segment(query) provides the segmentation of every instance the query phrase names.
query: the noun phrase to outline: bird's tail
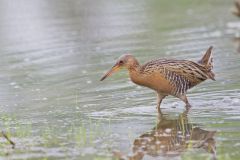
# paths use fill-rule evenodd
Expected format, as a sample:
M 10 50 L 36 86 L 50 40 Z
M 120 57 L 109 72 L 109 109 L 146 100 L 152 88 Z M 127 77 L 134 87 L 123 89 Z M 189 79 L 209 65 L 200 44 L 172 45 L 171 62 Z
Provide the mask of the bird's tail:
M 213 58 L 211 57 L 212 53 L 211 52 L 213 47 L 211 46 L 210 46 L 204 55 L 201 60 L 198 61 L 198 63 L 202 65 L 206 68 L 207 72 L 208 75 L 210 79 L 215 80 L 215 75 L 212 71 L 213 65 Z

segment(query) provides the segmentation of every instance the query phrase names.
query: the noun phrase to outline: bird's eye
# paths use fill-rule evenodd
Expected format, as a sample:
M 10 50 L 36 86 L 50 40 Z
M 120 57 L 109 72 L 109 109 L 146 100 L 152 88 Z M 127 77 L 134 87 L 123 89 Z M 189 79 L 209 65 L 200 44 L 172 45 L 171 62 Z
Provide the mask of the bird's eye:
M 123 61 L 121 60 L 120 59 L 119 64 L 123 64 Z

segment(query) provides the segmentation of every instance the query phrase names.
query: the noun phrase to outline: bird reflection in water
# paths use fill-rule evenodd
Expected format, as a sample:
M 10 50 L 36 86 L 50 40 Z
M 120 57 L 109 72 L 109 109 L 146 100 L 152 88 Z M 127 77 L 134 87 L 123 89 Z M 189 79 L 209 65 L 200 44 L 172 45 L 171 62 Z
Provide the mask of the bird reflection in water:
M 175 157 L 181 155 L 179 154 L 188 149 L 202 148 L 208 152 L 212 154 L 212 158 L 216 160 L 216 150 L 214 136 L 217 131 L 208 131 L 200 128 L 193 124 L 189 123 L 187 115 L 188 111 L 188 110 L 179 115 L 178 119 L 169 119 L 161 113 L 158 118 L 158 122 L 154 128 L 150 131 L 143 134 L 134 140 L 132 151 L 134 152 L 130 155 L 126 156 L 117 151 L 114 152 L 114 156 L 118 159 L 125 160 L 125 159 L 132 160 L 141 160 L 146 155 L 154 157 L 160 156 L 167 157 Z

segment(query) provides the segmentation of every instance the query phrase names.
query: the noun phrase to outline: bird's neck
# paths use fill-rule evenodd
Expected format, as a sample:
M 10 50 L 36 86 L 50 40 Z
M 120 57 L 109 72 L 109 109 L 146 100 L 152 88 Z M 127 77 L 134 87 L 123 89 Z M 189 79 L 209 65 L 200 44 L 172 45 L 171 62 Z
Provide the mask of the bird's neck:
M 126 66 L 128 66 L 126 68 L 128 69 L 129 73 L 134 72 L 138 72 L 139 71 L 141 66 L 140 65 L 138 61 L 138 60 L 133 57 L 129 60 L 129 61 Z
M 130 74 L 131 73 L 139 72 L 141 67 L 138 62 L 137 62 L 133 64 L 127 68 Z
M 141 82 L 141 67 L 138 62 L 137 64 L 133 66 L 128 68 L 129 74 L 130 77 L 133 82 L 137 84 L 142 85 L 140 84 Z

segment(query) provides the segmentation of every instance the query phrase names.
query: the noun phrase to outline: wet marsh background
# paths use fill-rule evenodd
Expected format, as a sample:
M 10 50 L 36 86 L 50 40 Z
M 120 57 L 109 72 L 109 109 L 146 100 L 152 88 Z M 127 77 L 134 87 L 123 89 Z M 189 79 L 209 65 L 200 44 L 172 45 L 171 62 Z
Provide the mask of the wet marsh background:
M 17 144 L 14 150 L 1 136 L 0 143 L 0 159 L 86 159 L 100 160 L 111 159 L 113 150 L 118 150 L 125 154 L 131 154 L 133 145 L 135 139 L 159 126 L 156 109 L 156 95 L 151 90 L 134 85 L 127 77 L 127 71 L 122 71 L 103 82 L 98 81 L 104 72 L 110 68 L 118 57 L 125 53 L 130 53 L 136 56 L 141 63 L 152 59 L 164 57 L 170 58 L 198 60 L 210 45 L 214 45 L 214 70 L 217 81 L 207 81 L 192 89 L 188 94 L 192 107 L 187 117 L 187 123 L 206 131 L 216 131 L 214 138 L 216 145 L 216 158 L 221 159 L 239 159 L 240 135 L 240 76 L 239 71 L 240 63 L 239 43 L 237 37 L 240 32 L 240 20 L 231 14 L 230 10 L 233 6 L 233 1 L 228 0 L 180 0 L 176 1 L 160 0 L 134 0 L 130 1 L 126 0 L 117 1 L 103 0 L 89 1 L 85 0 L 75 1 L 52 0 L 54 1 L 40 0 L 26 1 L 0 0 L 0 126 L 11 138 Z M 170 97 L 163 101 L 162 110 L 168 122 L 178 120 L 180 115 L 184 112 L 184 104 L 174 98 Z M 171 159 L 209 159 L 213 156 L 201 148 L 195 149 L 191 148 L 171 157 Z M 143 159 L 169 159 L 170 155 L 146 154 Z

